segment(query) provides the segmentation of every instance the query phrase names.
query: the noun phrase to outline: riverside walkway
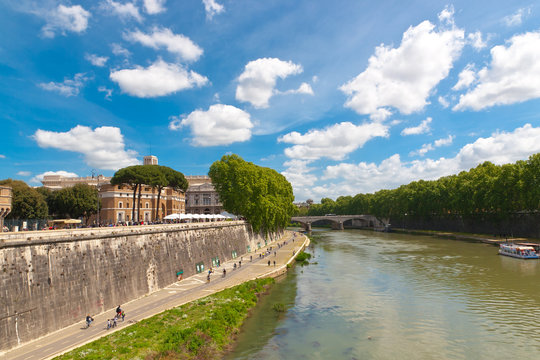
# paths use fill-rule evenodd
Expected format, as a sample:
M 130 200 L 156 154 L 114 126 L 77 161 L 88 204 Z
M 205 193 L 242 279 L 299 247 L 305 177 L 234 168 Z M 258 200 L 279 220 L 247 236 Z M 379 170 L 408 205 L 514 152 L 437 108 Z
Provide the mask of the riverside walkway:
M 118 327 L 107 330 L 106 324 L 107 320 L 113 318 L 115 314 L 114 308 L 97 315 L 92 314 L 94 321 L 89 328 L 85 328 L 85 322 L 82 318 L 80 322 L 18 347 L 0 355 L 0 359 L 25 360 L 50 359 L 54 357 L 126 327 L 139 321 L 162 312 L 256 278 L 273 277 L 286 273 L 286 265 L 293 261 L 295 255 L 309 244 L 309 240 L 306 236 L 290 231 L 286 231 L 281 239 L 268 245 L 254 252 L 224 263 L 211 275 L 211 282 L 207 282 L 207 271 L 176 282 L 162 289 L 121 305 L 126 314 L 125 322 L 118 321 Z M 271 254 L 261 259 L 258 254 L 263 253 L 272 246 Z M 233 271 L 233 264 L 242 261 L 241 267 Z M 224 267 L 227 272 L 225 277 L 221 277 Z M 277 244 L 287 242 L 279 249 Z M 250 254 L 254 259 L 250 262 Z M 270 260 L 272 265 L 267 266 Z

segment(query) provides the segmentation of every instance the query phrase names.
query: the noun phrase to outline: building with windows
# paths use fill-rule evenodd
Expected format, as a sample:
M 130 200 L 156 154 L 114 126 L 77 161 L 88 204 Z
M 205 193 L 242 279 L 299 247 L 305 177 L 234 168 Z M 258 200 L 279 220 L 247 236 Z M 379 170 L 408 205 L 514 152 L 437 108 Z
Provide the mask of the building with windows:
M 186 212 L 196 214 L 220 214 L 223 210 L 218 194 L 213 185 L 209 176 L 203 175 L 197 176 L 186 176 L 189 186 L 186 192 Z
M 11 212 L 12 204 L 12 188 L 7 186 L 0 186 L 0 232 L 4 231 L 3 230 L 4 224 L 4 218 Z
M 100 186 L 99 193 L 101 201 L 100 221 L 102 224 L 121 223 L 134 221 L 139 222 L 151 222 L 156 219 L 160 220 L 166 216 L 175 213 L 185 213 L 185 194 L 170 188 L 164 188 L 161 192 L 159 207 L 157 203 L 158 195 L 157 189 L 144 185 L 142 187 L 140 201 L 140 212 L 137 213 L 138 207 L 137 205 L 138 195 L 137 191 L 135 202 L 135 220 L 132 219 L 133 199 L 133 190 L 131 186 L 125 185 L 117 185 L 105 184 Z
M 97 186 L 101 184 L 109 184 L 112 177 L 106 177 L 102 175 L 95 176 L 81 177 L 70 177 L 59 175 L 44 175 L 42 182 L 43 186 L 52 190 L 59 190 L 65 188 L 74 186 L 78 184 L 85 184 L 93 186 Z
M 87 177 L 68 177 L 60 175 L 45 175 L 42 181 L 43 186 L 53 190 L 57 190 L 73 186 L 77 184 L 85 184 L 97 187 L 101 205 L 101 209 L 99 215 L 99 223 L 106 224 L 137 222 L 149 222 L 162 219 L 166 216 L 175 213 L 185 213 L 186 207 L 186 198 L 184 193 L 176 191 L 171 188 L 165 188 L 161 191 L 159 207 L 157 203 L 158 194 L 156 189 L 146 185 L 142 185 L 140 205 L 140 213 L 135 215 L 135 219 L 132 219 L 133 193 L 131 186 L 125 185 L 110 185 L 111 177 L 106 177 L 102 175 Z M 149 155 L 143 158 L 144 165 L 158 165 L 158 157 Z M 138 207 L 136 203 L 136 212 Z

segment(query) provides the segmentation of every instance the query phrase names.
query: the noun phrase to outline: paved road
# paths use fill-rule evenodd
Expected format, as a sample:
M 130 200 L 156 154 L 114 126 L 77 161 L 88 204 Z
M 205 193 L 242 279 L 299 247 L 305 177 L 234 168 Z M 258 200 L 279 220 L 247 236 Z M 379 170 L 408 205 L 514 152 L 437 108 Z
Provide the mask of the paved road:
M 165 288 L 143 297 L 121 305 L 126 314 L 125 322 L 119 321 L 116 328 L 107 330 L 106 326 L 107 318 L 114 318 L 115 308 L 94 317 L 94 323 L 87 329 L 83 318 L 79 323 L 55 332 L 10 351 L 0 356 L 1 359 L 26 360 L 48 359 L 97 339 L 108 334 L 166 310 L 203 297 L 252 279 L 269 276 L 284 271 L 287 263 L 291 261 L 294 253 L 298 252 L 309 241 L 306 237 L 290 232 L 286 232 L 283 238 L 278 241 L 287 244 L 278 249 L 277 242 L 272 243 L 253 254 L 253 261 L 250 261 L 250 255 L 243 256 L 242 266 L 233 271 L 233 265 L 238 259 L 226 262 L 211 275 L 211 280 L 208 284 L 206 277 L 208 272 L 201 273 L 172 284 Z M 263 258 L 258 257 L 261 253 L 272 246 L 271 254 Z M 222 276 L 223 267 L 227 270 L 226 277 Z M 271 265 L 267 266 L 270 259 Z

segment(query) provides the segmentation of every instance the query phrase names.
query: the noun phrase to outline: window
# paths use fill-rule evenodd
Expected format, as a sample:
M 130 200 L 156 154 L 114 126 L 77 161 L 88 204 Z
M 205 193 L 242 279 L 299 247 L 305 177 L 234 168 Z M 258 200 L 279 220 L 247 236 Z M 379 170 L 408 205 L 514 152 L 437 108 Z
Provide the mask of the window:
M 199 273 L 203 272 L 204 270 L 204 264 L 205 263 L 201 262 L 194 265 L 196 265 L 196 272 Z
M 234 249 L 232 252 L 232 257 L 234 260 L 237 256 L 237 253 Z
M 122 201 L 118 202 L 118 208 L 122 208 L 123 207 L 123 203 L 121 202 Z
M 149 204 L 147 201 L 145 204 L 145 208 L 149 209 L 147 208 L 149 208 Z
M 206 193 L 203 197 L 203 205 L 209 205 L 211 204 L 211 200 L 210 195 L 206 195 Z

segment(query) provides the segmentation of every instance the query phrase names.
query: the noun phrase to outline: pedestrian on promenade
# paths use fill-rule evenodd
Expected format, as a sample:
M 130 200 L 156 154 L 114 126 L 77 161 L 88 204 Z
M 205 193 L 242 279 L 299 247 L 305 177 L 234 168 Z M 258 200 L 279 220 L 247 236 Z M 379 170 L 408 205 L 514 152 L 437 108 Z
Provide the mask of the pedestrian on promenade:
M 240 269 L 241 265 L 241 261 L 239 261 L 239 266 L 238 266 Z
M 210 271 L 207 276 L 207 281 L 209 284 L 210 280 Z
M 274 252 L 274 256 L 277 256 L 277 252 L 275 250 Z
M 276 264 L 276 261 L 275 260 L 273 262 L 275 268 Z
M 123 310 L 121 314 L 122 318 L 122 321 L 124 321 L 125 317 L 125 313 Z
M 116 312 L 118 318 L 120 316 L 122 311 L 121 306 L 122 305 L 118 305 L 117 309 L 116 307 Z
M 112 327 L 116 327 L 117 325 L 117 319 L 116 315 L 113 319 Z
M 88 314 L 86 317 L 86 321 L 87 327 L 88 328 L 94 319 Z
M 233 270 L 236 270 L 237 266 L 236 261 L 233 266 Z
M 250 255 L 250 262 L 252 262 L 252 255 Z
M 268 261 L 268 266 L 272 265 L 271 264 L 271 261 L 269 259 Z
M 107 319 L 107 330 L 111 328 L 111 323 L 110 319 Z
M 224 267 L 223 272 L 223 277 L 227 276 L 226 275 L 226 270 Z

